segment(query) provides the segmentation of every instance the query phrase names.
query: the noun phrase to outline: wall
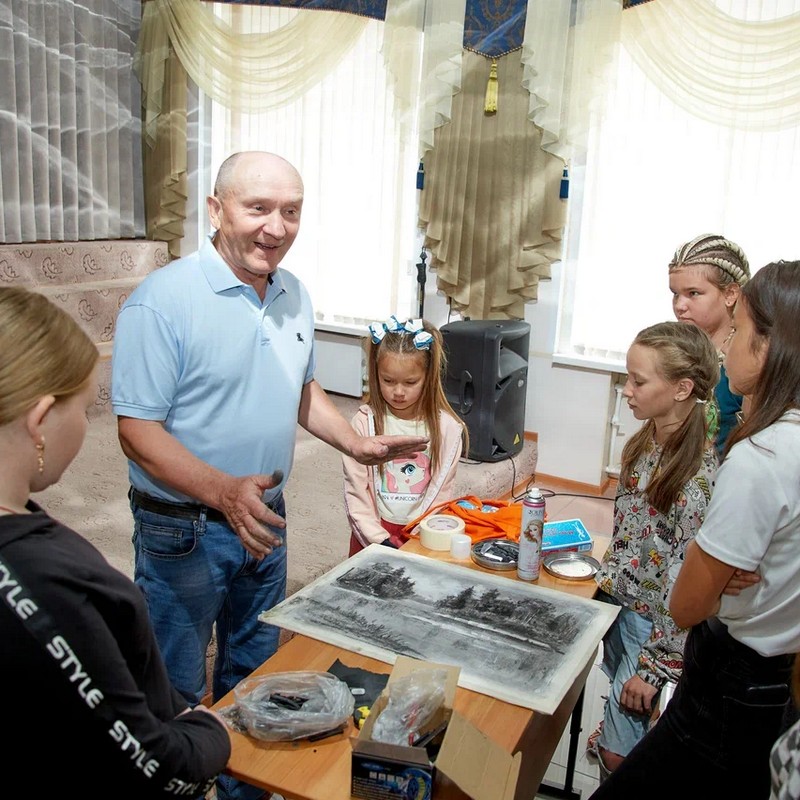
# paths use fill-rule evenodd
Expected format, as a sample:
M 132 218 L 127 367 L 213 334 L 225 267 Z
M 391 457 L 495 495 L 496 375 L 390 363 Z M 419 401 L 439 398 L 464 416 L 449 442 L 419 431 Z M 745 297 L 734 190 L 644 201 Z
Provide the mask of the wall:
M 540 473 L 600 487 L 609 476 L 607 466 L 618 464 L 620 452 L 626 437 L 639 426 L 623 401 L 620 416 L 620 433 L 612 438 L 611 420 L 616 407 L 616 383 L 625 377 L 614 372 L 553 363 L 559 300 L 562 278 L 562 265 L 558 263 L 552 266 L 552 280 L 539 284 L 538 303 L 527 305 L 525 318 L 532 325 L 532 333 L 526 418 L 526 430 L 538 432 L 539 460 L 537 469 Z
M 325 390 L 339 394 L 361 398 L 365 383 L 364 357 L 365 351 L 360 337 L 337 330 L 337 326 L 326 325 L 317 327 L 315 335 L 315 377 Z

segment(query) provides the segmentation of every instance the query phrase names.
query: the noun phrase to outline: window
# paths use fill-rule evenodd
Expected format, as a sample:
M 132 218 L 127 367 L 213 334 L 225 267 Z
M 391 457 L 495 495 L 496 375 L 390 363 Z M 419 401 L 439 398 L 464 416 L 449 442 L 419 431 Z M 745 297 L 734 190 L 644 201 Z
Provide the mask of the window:
M 800 259 L 800 236 L 797 223 L 800 176 L 800 128 L 768 133 L 739 131 L 699 119 L 677 107 L 644 74 L 629 53 L 621 47 L 616 79 L 608 93 L 605 117 L 591 128 L 585 165 L 573 165 L 567 255 L 565 259 L 557 353 L 597 363 L 613 362 L 624 372 L 624 353 L 639 330 L 656 322 L 673 318 L 666 266 L 678 245 L 704 232 L 719 233 L 742 246 L 754 271 L 775 259 Z M 736 8 L 736 0 L 719 0 L 719 7 Z M 636 8 L 623 14 L 637 14 Z
M 416 290 L 416 272 L 413 266 L 420 248 L 417 235 L 416 134 L 408 147 L 401 139 L 393 117 L 392 97 L 388 92 L 381 50 L 384 23 L 370 19 L 361 40 L 331 74 L 296 102 L 260 114 L 241 114 L 212 103 L 210 175 L 201 184 L 210 187 L 220 164 L 233 151 L 249 149 L 269 150 L 284 156 L 298 168 L 306 185 L 301 232 L 283 264 L 308 286 L 320 322 L 360 324 L 411 308 Z M 259 6 L 252 9 L 252 32 L 270 32 L 298 13 L 316 13 Z M 225 4 L 215 4 L 215 12 L 222 17 L 230 10 Z

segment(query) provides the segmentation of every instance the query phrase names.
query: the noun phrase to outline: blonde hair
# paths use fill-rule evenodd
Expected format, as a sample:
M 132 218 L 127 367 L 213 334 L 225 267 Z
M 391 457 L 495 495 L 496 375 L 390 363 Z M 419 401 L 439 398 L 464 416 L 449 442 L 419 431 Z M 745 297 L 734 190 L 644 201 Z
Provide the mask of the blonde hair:
M 431 467 L 434 472 L 439 468 L 441 457 L 440 413 L 444 411 L 458 421 L 463 431 L 463 453 L 468 451 L 468 432 L 466 426 L 450 405 L 444 393 L 443 380 L 446 369 L 446 359 L 441 332 L 428 321 L 422 320 L 423 329 L 433 337 L 429 349 L 417 349 L 414 343 L 414 336 L 406 332 L 387 332 L 378 344 L 367 338 L 367 360 L 368 390 L 364 399 L 372 409 L 375 420 L 375 431 L 377 435 L 383 434 L 386 416 L 390 409 L 381 392 L 378 367 L 380 357 L 385 354 L 407 355 L 418 358 L 424 365 L 425 377 L 419 401 L 419 408 L 430 438 L 430 449 Z
M 99 358 L 97 348 L 75 320 L 43 295 L 21 287 L 0 287 L 0 425 L 6 424 L 25 414 L 39 398 L 45 395 L 54 395 L 58 400 L 67 398 L 84 388 Z
M 700 469 L 705 451 L 710 445 L 706 403 L 713 402 L 714 389 L 719 379 L 719 365 L 717 351 L 708 335 L 697 326 L 671 321 L 657 324 L 640 331 L 632 344 L 652 349 L 657 355 L 657 371 L 667 382 L 674 383 L 683 379 L 691 379 L 694 385 L 692 392 L 695 402 L 682 424 L 670 434 L 664 445 L 656 470 L 645 491 L 652 506 L 665 514 L 678 499 L 685 485 Z M 656 424 L 650 418 L 629 440 L 623 449 L 620 482 L 623 487 L 629 485 L 635 463 L 653 444 Z
M 724 237 L 713 234 L 703 234 L 677 248 L 669 265 L 669 273 L 685 267 L 695 266 L 706 267 L 706 275 L 710 282 L 722 291 L 730 284 L 744 285 L 750 278 L 749 262 L 741 247 Z

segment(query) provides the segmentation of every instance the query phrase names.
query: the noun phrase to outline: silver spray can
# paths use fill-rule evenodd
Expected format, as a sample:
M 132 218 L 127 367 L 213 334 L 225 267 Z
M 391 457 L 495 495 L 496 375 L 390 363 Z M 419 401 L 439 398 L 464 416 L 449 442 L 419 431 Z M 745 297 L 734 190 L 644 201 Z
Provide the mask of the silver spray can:
M 539 579 L 545 509 L 545 499 L 538 487 L 533 487 L 526 495 L 523 501 L 521 527 L 517 568 L 517 575 L 521 580 L 532 581 Z

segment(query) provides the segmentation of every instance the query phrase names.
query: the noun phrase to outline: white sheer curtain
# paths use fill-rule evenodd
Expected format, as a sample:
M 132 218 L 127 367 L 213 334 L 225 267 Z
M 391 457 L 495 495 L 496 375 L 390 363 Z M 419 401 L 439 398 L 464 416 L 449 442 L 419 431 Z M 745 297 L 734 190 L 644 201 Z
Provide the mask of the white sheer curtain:
M 140 134 L 140 90 L 132 69 L 133 52 L 140 22 L 140 0 L 0 0 L 0 240 L 5 243 L 133 238 L 144 236 Z
M 232 152 L 243 149 L 267 149 L 281 154 L 298 167 L 306 186 L 301 233 L 283 264 L 303 280 L 310 290 L 319 321 L 346 324 L 385 318 L 394 313 L 411 315 L 417 277 L 413 266 L 420 249 L 415 235 L 418 152 L 416 140 L 408 141 L 395 117 L 392 94 L 386 91 L 387 78 L 381 53 L 384 24 L 370 19 L 353 46 L 319 83 L 305 91 L 299 98 L 258 113 L 246 113 L 213 103 L 211 170 L 202 180 L 208 194 L 220 162 Z M 241 7 L 214 3 L 214 14 L 253 33 L 266 33 L 290 24 L 298 16 L 320 12 L 258 6 Z
M 623 0 L 548 0 L 544 2 L 528 0 L 522 57 L 523 69 L 523 84 L 530 92 L 529 118 L 543 130 L 542 149 L 566 159 L 585 150 L 590 114 L 599 111 L 618 41 Z
M 734 0 L 659 0 L 623 12 L 622 40 L 615 82 L 608 92 L 602 118 L 591 129 L 585 165 L 572 169 L 572 187 L 581 190 L 571 197 L 569 243 L 565 265 L 557 352 L 621 364 L 628 346 L 638 330 L 657 321 L 673 318 L 666 267 L 677 245 L 703 232 L 721 233 L 744 247 L 754 271 L 774 259 L 800 259 L 800 239 L 797 228 L 800 175 L 800 134 L 794 110 L 799 96 L 794 91 L 800 68 L 798 28 L 800 0 L 766 0 L 757 4 Z M 691 66 L 705 74 L 696 91 L 705 94 L 705 113 L 698 117 L 691 79 L 679 78 L 674 56 L 679 50 L 684 71 Z M 737 91 L 730 86 L 759 84 L 757 76 L 768 69 L 774 81 L 761 83 L 762 95 Z M 768 54 L 763 59 L 751 58 L 755 40 L 748 38 L 752 32 Z M 662 32 L 648 31 L 647 19 L 635 16 L 656 11 L 655 24 Z M 775 73 L 776 53 L 781 53 L 783 69 Z M 659 73 L 654 82 L 648 64 Z
M 463 44 L 466 0 L 437 0 L 435 4 L 426 0 L 387 0 L 384 39 L 382 50 L 391 89 L 395 99 L 395 113 L 403 140 L 410 141 L 418 127 L 419 159 L 433 148 L 435 129 L 451 120 L 452 96 L 461 89 Z
M 142 39 L 135 65 L 143 80 L 146 111 L 145 129 L 149 142 L 155 141 L 164 85 L 164 66 L 171 42 L 185 71 L 206 94 L 227 107 L 252 112 L 278 107 L 297 99 L 330 72 L 361 36 L 367 20 L 351 14 L 326 11 L 285 16 L 277 26 L 265 30 L 261 27 L 259 7 L 247 5 L 216 9 L 214 4 L 195 0 L 150 0 L 145 7 L 142 29 Z
M 312 291 L 322 321 L 358 323 L 394 313 L 409 313 L 416 286 L 414 267 L 421 240 L 416 230 L 416 162 L 433 148 L 435 130 L 451 120 L 454 95 L 461 90 L 466 0 L 387 0 L 385 23 L 367 22 L 347 14 L 238 4 L 209 4 L 186 0 L 153 0 L 148 5 L 143 26 L 149 41 L 139 66 L 144 78 L 148 136 L 157 131 L 164 70 L 159 68 L 172 41 L 184 69 L 214 101 L 211 170 L 202 178 L 201 193 L 209 191 L 217 165 L 232 151 L 248 147 L 268 147 L 284 154 L 300 167 L 308 186 L 303 231 L 286 264 L 301 275 Z M 524 44 L 524 68 L 514 78 L 532 93 L 528 117 L 545 130 L 544 149 L 563 158 L 583 138 L 588 114 L 608 67 L 621 12 L 621 0 L 553 0 L 547 3 L 530 2 Z M 342 229 L 358 230 L 341 249 Z M 333 17 L 341 32 L 332 31 Z

